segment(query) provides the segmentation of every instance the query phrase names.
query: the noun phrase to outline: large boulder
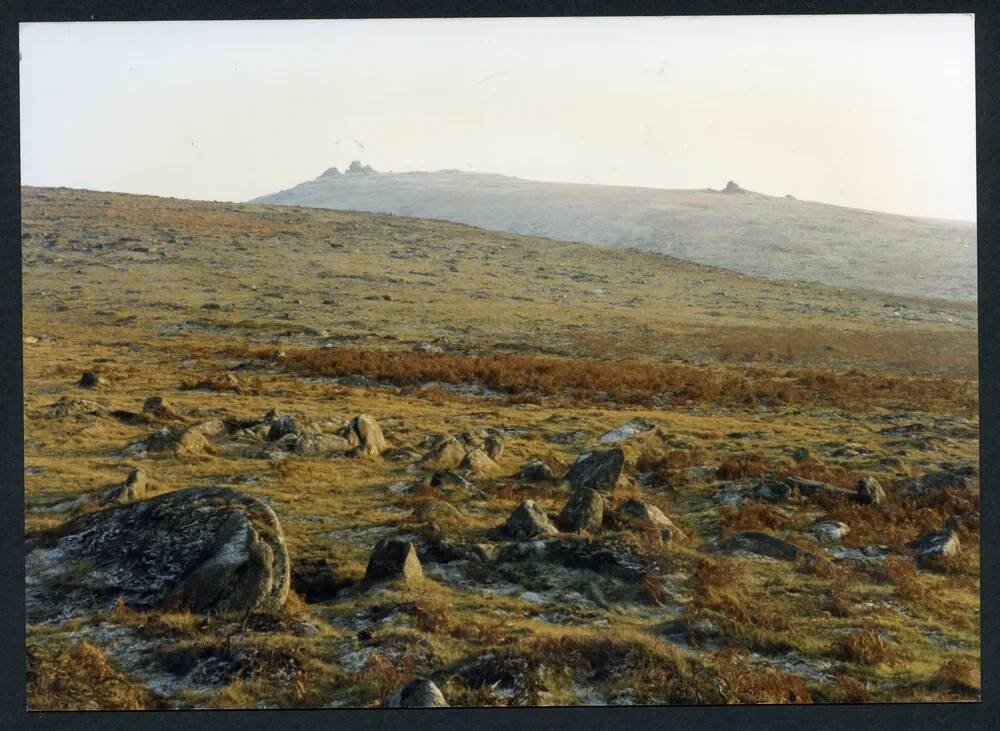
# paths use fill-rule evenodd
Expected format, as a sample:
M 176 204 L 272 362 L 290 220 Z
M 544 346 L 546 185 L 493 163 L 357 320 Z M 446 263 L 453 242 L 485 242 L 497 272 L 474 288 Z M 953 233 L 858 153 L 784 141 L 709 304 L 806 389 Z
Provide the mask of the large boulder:
M 414 547 L 412 543 L 397 539 L 383 539 L 377 544 L 370 557 L 365 574 L 365 582 L 369 584 L 400 578 L 407 582 L 422 578 L 422 568 Z
M 525 500 L 513 511 L 504 525 L 505 532 L 518 541 L 535 539 L 542 536 L 558 534 L 558 530 L 552 523 L 544 511 L 531 500 Z
M 386 450 L 388 446 L 378 422 L 371 416 L 367 414 L 362 414 L 355 417 L 339 432 L 339 436 L 347 440 L 355 448 L 351 451 L 353 456 L 376 457 Z
M 582 488 L 573 492 L 557 519 L 559 527 L 568 532 L 576 532 L 587 531 L 594 533 L 600 530 L 603 520 L 603 512 L 604 502 L 602 496 L 597 491 L 587 488 Z
M 448 707 L 448 704 L 442 693 L 436 684 L 427 678 L 416 678 L 393 691 L 383 702 L 383 707 L 390 708 L 415 708 Z
M 164 494 L 153 498 L 92 513 L 26 537 L 26 610 L 29 623 L 56 622 L 93 612 L 107 611 L 119 601 L 132 608 L 182 608 L 198 613 L 264 611 L 277 611 L 283 606 L 288 594 L 290 569 L 281 526 L 273 511 L 261 501 L 227 488 L 193 487 Z
M 589 488 L 604 492 L 610 491 L 617 485 L 624 466 L 624 452 L 620 447 L 607 450 L 589 453 L 580 456 L 565 475 L 565 479 L 572 488 Z

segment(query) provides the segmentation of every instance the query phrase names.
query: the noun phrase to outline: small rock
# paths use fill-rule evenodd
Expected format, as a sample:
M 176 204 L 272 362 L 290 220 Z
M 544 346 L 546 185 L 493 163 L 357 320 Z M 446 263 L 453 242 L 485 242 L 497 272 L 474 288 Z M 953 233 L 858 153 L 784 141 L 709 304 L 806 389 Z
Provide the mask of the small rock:
M 436 345 L 424 342 L 421 342 L 414 345 L 413 350 L 414 352 L 426 354 L 440 354 L 444 352 L 442 348 Z
M 207 437 L 215 437 L 227 431 L 225 423 L 219 419 L 210 419 L 189 427 L 189 430 L 198 432 Z
M 754 491 L 755 497 L 771 502 L 782 502 L 788 499 L 791 494 L 791 487 L 787 483 L 770 480 L 763 480 L 757 486 Z
M 787 541 L 767 533 L 756 531 L 742 531 L 721 545 L 725 550 L 740 550 L 786 561 L 795 561 L 800 557 L 815 560 L 815 556 Z
M 403 540 L 386 538 L 380 541 L 376 546 L 371 555 L 366 569 L 365 580 L 367 584 L 400 578 L 407 582 L 422 578 L 422 568 L 412 543 Z
M 110 385 L 110 381 L 106 378 L 92 371 L 85 371 L 77 382 L 77 385 L 84 388 L 98 388 L 105 387 Z
M 437 685 L 428 679 L 424 678 L 417 678 L 394 690 L 384 701 L 382 705 L 387 708 L 417 708 L 448 707 L 448 704 Z
M 884 504 L 886 500 L 885 492 L 877 480 L 874 477 L 866 476 L 858 479 L 856 498 L 857 502 L 864 505 L 868 505 L 879 506 Z
M 624 502 L 620 509 L 623 514 L 647 523 L 658 530 L 668 530 L 670 540 L 686 541 L 686 535 L 658 507 L 636 499 L 629 499 Z
M 567 532 L 576 532 L 587 531 L 594 533 L 600 530 L 603 520 L 603 499 L 597 491 L 587 488 L 582 488 L 573 492 L 557 519 L 558 525 Z
M 933 565 L 945 558 L 953 556 L 957 553 L 960 547 L 960 542 L 956 532 L 949 526 L 942 531 L 927 533 L 906 545 L 917 551 L 917 560 L 921 563 L 927 565 Z
M 551 522 L 546 514 L 531 500 L 524 500 L 512 513 L 504 525 L 505 531 L 517 541 L 529 540 L 540 536 L 557 534 L 558 530 Z
M 431 449 L 418 461 L 421 466 L 437 470 L 444 469 L 454 469 L 464 460 L 466 451 L 462 444 L 455 437 L 448 436 Z
M 380 426 L 374 417 L 367 414 L 361 414 L 353 418 L 338 434 L 356 446 L 350 456 L 361 456 L 371 458 L 380 456 L 387 448 L 387 444 Z

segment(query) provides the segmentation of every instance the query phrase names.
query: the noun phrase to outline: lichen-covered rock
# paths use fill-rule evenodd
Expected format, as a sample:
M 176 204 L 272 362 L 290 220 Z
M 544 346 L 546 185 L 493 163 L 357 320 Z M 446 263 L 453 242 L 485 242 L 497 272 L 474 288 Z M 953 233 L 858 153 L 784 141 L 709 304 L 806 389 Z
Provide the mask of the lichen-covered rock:
M 383 702 L 383 707 L 390 708 L 415 708 L 448 707 L 448 703 L 437 685 L 427 678 L 416 678 L 393 691 Z
M 422 578 L 422 568 L 413 544 L 407 541 L 386 538 L 378 543 L 370 556 L 365 575 L 365 582 L 369 584 L 400 578 L 407 582 Z
M 540 536 L 557 534 L 558 530 L 552 523 L 544 512 L 531 500 L 525 500 L 513 511 L 504 525 L 504 531 L 516 540 L 530 540 Z
M 193 487 L 164 494 L 153 498 L 92 513 L 26 537 L 26 610 L 29 623 L 56 621 L 110 608 L 120 601 L 136 609 L 176 607 L 199 613 L 227 611 L 278 611 L 285 603 L 289 585 L 289 560 L 280 523 L 271 509 L 260 501 L 227 488 Z
M 856 499 L 858 503 L 865 505 L 879 506 L 884 504 L 886 500 L 885 492 L 877 480 L 874 477 L 866 476 L 859 479 L 857 485 Z
M 462 443 L 450 436 L 442 440 L 433 447 L 419 460 L 419 464 L 426 468 L 437 470 L 458 468 L 465 456 L 466 451 Z
M 791 486 L 783 482 L 765 479 L 760 481 L 754 489 L 754 495 L 759 499 L 765 500 L 769 502 L 783 502 L 789 498 L 792 490 Z
M 565 476 L 566 480 L 572 488 L 589 488 L 604 492 L 610 491 L 617 485 L 624 466 L 624 451 L 620 448 L 615 448 L 608 450 L 595 452 L 581 455 L 571 467 Z
M 603 522 L 604 502 L 602 496 L 597 491 L 587 488 L 582 488 L 573 492 L 557 519 L 557 523 L 564 531 L 571 532 L 588 531 L 592 533 L 599 531 Z
M 375 418 L 367 414 L 361 414 L 353 418 L 338 434 L 352 444 L 352 456 L 361 456 L 370 458 L 379 456 L 388 446 L 381 429 Z
M 499 470 L 498 466 L 483 449 L 475 448 L 468 451 L 459 466 L 475 475 L 487 475 L 494 474 Z
M 317 456 L 327 456 L 345 453 L 351 450 L 353 446 L 348 440 L 338 435 L 330 434 L 299 435 L 292 444 L 292 451 L 299 455 L 308 457 Z

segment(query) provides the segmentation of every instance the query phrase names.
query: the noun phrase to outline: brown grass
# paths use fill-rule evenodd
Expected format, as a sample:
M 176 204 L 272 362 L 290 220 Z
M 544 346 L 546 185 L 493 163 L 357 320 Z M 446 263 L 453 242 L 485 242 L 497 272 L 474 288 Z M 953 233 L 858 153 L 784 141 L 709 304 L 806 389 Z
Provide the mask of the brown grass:
M 873 666 L 895 662 L 895 654 L 885 639 L 871 627 L 861 629 L 836 639 L 834 645 L 835 652 L 843 659 L 864 666 Z
M 732 537 L 738 533 L 746 530 L 769 531 L 779 530 L 788 526 L 791 521 L 769 504 L 750 502 L 739 510 L 723 505 L 717 507 L 720 529 L 720 538 L 724 540 Z
M 144 688 L 133 684 L 128 678 L 113 667 L 99 648 L 85 640 L 70 644 L 44 643 L 29 638 L 27 645 L 27 688 L 28 708 L 35 710 L 145 710 L 152 702 L 151 694 Z
M 475 356 L 366 349 L 336 348 L 327 350 L 309 349 L 288 350 L 280 362 L 294 374 L 333 377 L 360 375 L 401 386 L 418 386 L 433 381 L 456 384 L 478 384 L 508 395 L 560 396 L 587 403 L 612 402 L 639 405 L 654 405 L 657 398 L 737 406 L 805 404 L 824 404 L 846 409 L 868 409 L 872 402 L 891 402 L 915 408 L 942 406 L 976 409 L 978 393 L 974 383 L 952 379 L 799 369 L 782 372 L 760 368 L 752 370 L 632 361 L 611 362 L 495 353 L 484 356 Z M 274 360 L 277 354 L 271 349 L 232 347 L 215 354 L 224 357 Z

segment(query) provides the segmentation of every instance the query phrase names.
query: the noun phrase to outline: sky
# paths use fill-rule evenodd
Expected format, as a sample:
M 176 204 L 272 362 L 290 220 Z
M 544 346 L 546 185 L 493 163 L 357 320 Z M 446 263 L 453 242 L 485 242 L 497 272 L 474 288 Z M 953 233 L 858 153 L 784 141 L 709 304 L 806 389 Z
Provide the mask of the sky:
M 456 169 L 498 173 L 539 180 L 673 188 L 721 188 L 729 179 L 758 192 L 901 214 L 975 221 L 975 152 L 974 20 L 971 15 L 854 16 L 278 21 L 21 24 L 21 183 L 237 202 L 284 189 L 357 158 L 381 171 Z

